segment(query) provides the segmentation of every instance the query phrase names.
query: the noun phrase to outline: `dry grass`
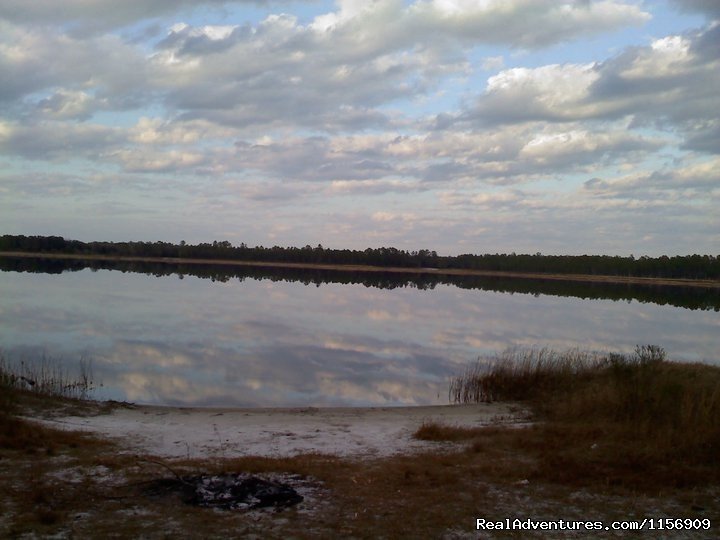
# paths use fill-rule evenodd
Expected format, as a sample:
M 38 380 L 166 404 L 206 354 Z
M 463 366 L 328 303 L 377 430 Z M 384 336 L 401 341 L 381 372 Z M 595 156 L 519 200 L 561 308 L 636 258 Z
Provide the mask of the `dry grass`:
M 30 421 L 21 416 L 27 413 L 33 415 L 45 410 L 73 410 L 88 409 L 88 402 L 70 398 L 61 398 L 56 395 L 43 393 L 42 387 L 31 390 L 20 389 L 16 383 L 17 379 L 12 373 L 6 370 L 0 359 L 0 450 L 5 451 L 11 450 L 49 455 L 54 455 L 60 447 L 75 447 L 93 439 L 82 434 L 53 430 L 44 427 L 38 423 Z
M 446 425 L 436 422 L 425 421 L 414 433 L 414 438 L 426 441 L 449 441 L 454 442 L 471 440 L 476 438 L 485 432 L 485 428 L 469 428 L 458 426 L 452 426 Z
M 480 361 L 470 366 L 464 374 L 453 379 L 450 384 L 449 395 L 450 400 L 456 403 L 472 403 L 500 401 L 519 401 L 550 396 L 558 391 L 576 386 L 607 363 L 607 356 L 576 349 L 560 352 L 547 349 L 510 349 L 489 362 Z
M 56 358 L 43 354 L 39 358 L 11 360 L 0 351 L 0 387 L 14 389 L 26 389 L 41 395 L 80 399 L 87 399 L 95 388 L 92 373 L 92 365 L 90 361 L 81 357 L 78 364 L 78 374 L 70 374 L 61 358 Z
M 59 399 L 5 385 L 0 384 L 0 460 L 0 491 L 3 495 L 0 505 L 0 515 L 5 516 L 4 520 L 0 519 L 0 536 L 14 537 L 29 533 L 40 536 L 51 535 L 71 521 L 73 512 L 77 512 L 91 500 L 94 494 L 92 483 L 85 479 L 77 483 L 58 481 L 55 475 L 75 466 L 87 467 L 94 463 L 96 456 L 105 452 L 116 453 L 116 447 L 111 443 L 83 433 L 52 429 L 17 415 L 32 414 L 51 408 L 59 403 Z M 72 400 L 66 406 L 75 406 Z
M 493 428 L 478 436 L 487 444 L 476 444 L 461 451 L 397 456 L 390 458 L 359 461 L 319 455 L 309 455 L 278 459 L 255 457 L 210 462 L 178 460 L 164 462 L 164 466 L 137 456 L 93 452 L 81 447 L 64 453 L 61 460 L 49 460 L 29 455 L 22 461 L 0 460 L 5 495 L 3 502 L 6 527 L 0 522 L 0 535 L 14 537 L 26 535 L 89 538 L 195 538 L 200 533 L 207 538 L 249 537 L 270 538 L 440 538 L 453 531 L 472 537 L 475 518 L 532 517 L 536 519 L 625 519 L 647 515 L 661 508 L 672 516 L 720 518 L 717 494 L 686 490 L 668 490 L 664 496 L 619 495 L 613 490 L 584 490 L 559 484 L 552 485 L 526 473 L 533 470 L 533 461 L 509 452 L 518 442 L 507 439 L 508 430 Z M 159 479 L 175 477 L 167 467 L 182 475 L 236 471 L 257 473 L 280 472 L 305 476 L 318 488 L 299 505 L 278 513 L 269 511 L 243 512 L 216 511 L 184 505 L 175 493 L 148 492 L 146 485 Z M 76 471 L 70 477 L 61 475 L 67 470 Z
M 452 383 L 455 399 L 462 402 L 502 399 L 526 401 L 536 413 L 537 424 L 531 428 L 508 433 L 501 438 L 492 436 L 493 444 L 504 444 L 508 452 L 528 456 L 532 467 L 525 470 L 525 475 L 544 481 L 594 487 L 615 486 L 647 491 L 718 484 L 720 479 L 720 369 L 716 366 L 668 362 L 661 347 L 642 346 L 631 355 L 596 355 L 575 350 L 562 353 L 543 350 L 509 351 L 489 365 L 477 366 Z M 476 445 L 486 445 L 481 436 Z
M 95 439 L 81 434 L 48 429 L 36 423 L 20 417 L 24 414 L 37 415 L 44 411 L 57 411 L 70 412 L 104 408 L 83 399 L 92 388 L 89 363 L 80 362 L 80 375 L 74 379 L 62 368 L 61 363 L 45 356 L 34 362 L 10 362 L 0 352 L 0 450 L 17 450 L 28 453 L 37 452 L 52 456 L 58 448 L 79 446 Z

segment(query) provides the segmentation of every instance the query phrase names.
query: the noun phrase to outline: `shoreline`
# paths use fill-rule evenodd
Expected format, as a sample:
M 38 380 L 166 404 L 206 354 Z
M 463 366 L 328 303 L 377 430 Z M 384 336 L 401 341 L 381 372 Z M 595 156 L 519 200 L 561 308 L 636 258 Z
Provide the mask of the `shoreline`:
M 638 285 L 713 288 L 720 288 L 720 281 L 677 278 L 659 278 L 601 275 L 573 274 L 528 273 L 511 271 L 494 271 L 463 269 L 413 268 L 399 267 L 386 267 L 362 265 L 348 265 L 305 263 L 292 263 L 211 259 L 156 257 L 144 257 L 28 252 L 0 251 L 0 257 L 47 259 L 119 262 L 143 262 L 173 265 L 211 265 L 326 270 L 344 272 L 394 273 L 488 277 L 597 283 Z
M 412 435 L 423 423 L 436 422 L 446 425 L 471 428 L 500 425 L 521 425 L 527 422 L 527 412 L 512 403 L 386 407 L 272 408 L 207 408 L 143 405 L 109 402 L 111 406 L 110 413 L 100 410 L 79 414 L 29 418 L 46 426 L 64 430 L 89 432 L 118 441 L 124 451 L 174 458 L 264 456 L 269 457 L 288 457 L 303 454 L 314 453 L 344 457 L 384 457 L 437 448 L 448 444 L 415 440 Z

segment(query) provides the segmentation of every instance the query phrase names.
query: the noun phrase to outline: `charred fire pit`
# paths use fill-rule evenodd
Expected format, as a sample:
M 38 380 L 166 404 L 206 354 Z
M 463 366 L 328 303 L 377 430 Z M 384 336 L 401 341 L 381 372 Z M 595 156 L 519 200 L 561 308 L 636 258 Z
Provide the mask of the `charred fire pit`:
M 164 479 L 153 482 L 146 490 L 147 495 L 158 496 L 173 494 L 179 494 L 184 503 L 197 506 L 230 510 L 248 510 L 272 507 L 279 509 L 293 506 L 302 501 L 303 497 L 292 487 L 283 483 L 266 479 L 246 473 L 232 473 L 215 475 L 179 476 L 174 479 Z

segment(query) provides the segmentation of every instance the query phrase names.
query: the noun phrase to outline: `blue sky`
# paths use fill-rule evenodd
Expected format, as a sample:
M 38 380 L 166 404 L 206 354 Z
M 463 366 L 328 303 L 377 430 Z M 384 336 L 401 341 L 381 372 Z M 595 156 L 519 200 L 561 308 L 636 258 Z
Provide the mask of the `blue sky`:
M 469 0 L 283 1 L 87 0 L 4 0 L 0 12 L 0 234 L 58 234 L 82 240 L 228 241 L 253 245 L 428 248 L 443 254 L 498 252 L 589 253 L 651 255 L 720 252 L 720 98 L 720 3 L 708 0 L 632 1 Z

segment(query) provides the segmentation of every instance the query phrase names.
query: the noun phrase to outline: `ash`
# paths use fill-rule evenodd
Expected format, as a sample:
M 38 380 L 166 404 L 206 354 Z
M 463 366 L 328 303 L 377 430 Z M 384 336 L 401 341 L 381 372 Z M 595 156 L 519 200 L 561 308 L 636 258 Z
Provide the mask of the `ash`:
M 152 496 L 173 493 L 179 493 L 185 503 L 197 506 L 230 510 L 249 510 L 272 507 L 278 509 L 290 507 L 300 503 L 304 498 L 292 486 L 276 481 L 268 480 L 246 473 L 234 473 L 230 474 L 189 476 L 171 479 L 166 479 L 158 481 L 148 490 Z

